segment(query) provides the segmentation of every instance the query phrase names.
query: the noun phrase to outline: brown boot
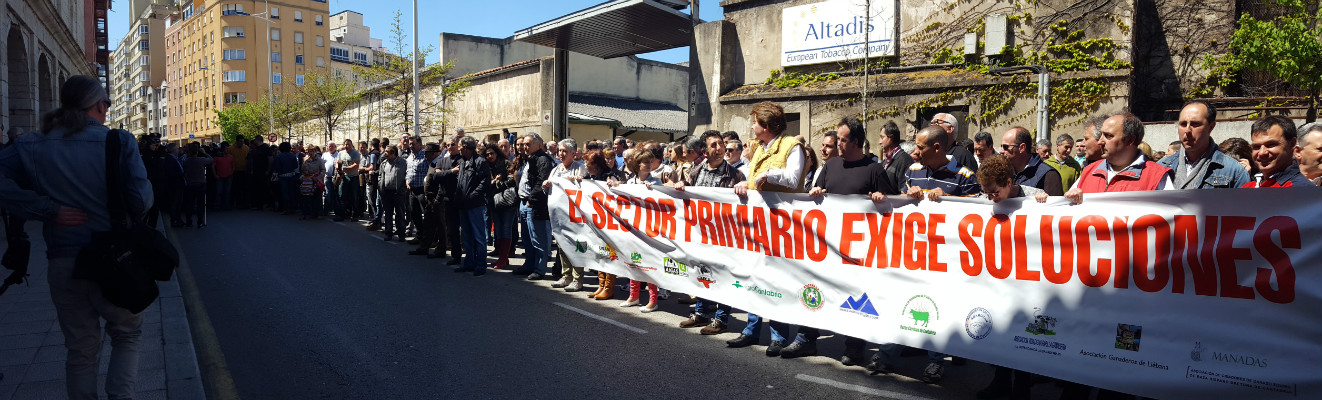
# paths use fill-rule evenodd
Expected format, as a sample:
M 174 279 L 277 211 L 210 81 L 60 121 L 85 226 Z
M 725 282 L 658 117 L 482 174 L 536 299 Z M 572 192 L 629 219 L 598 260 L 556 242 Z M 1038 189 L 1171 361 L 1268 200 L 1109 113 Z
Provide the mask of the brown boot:
M 497 239 L 495 245 L 497 251 L 498 261 L 492 265 L 492 269 L 500 269 L 508 267 L 509 259 L 508 261 L 512 240 L 508 239 Z
M 605 274 L 605 282 L 601 285 L 604 289 L 594 299 L 601 300 L 608 300 L 614 298 L 614 284 L 616 279 L 616 275 Z
M 605 289 L 606 285 L 605 286 L 606 279 L 604 273 L 598 272 L 598 286 L 597 290 L 591 293 L 587 294 L 587 297 L 594 298 L 600 294 Z

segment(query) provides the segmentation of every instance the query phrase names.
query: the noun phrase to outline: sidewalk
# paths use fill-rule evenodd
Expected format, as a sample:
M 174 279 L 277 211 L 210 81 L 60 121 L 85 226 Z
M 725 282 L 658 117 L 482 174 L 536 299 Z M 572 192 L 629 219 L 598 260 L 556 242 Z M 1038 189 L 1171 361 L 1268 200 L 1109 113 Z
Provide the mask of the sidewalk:
M 66 355 L 64 340 L 50 295 L 46 276 L 47 264 L 40 224 L 30 222 L 27 227 L 32 241 L 29 286 L 15 285 L 0 297 L 0 371 L 4 376 L 0 381 L 0 400 L 19 399 L 66 399 L 64 362 Z M 178 283 L 176 278 L 168 282 L 158 282 L 161 294 L 159 299 L 143 312 L 142 341 L 135 399 L 160 399 L 183 400 L 205 398 L 191 335 Z M 98 389 L 104 397 L 104 380 L 110 352 L 110 338 L 103 334 L 103 349 L 101 353 Z M 0 280 L 9 275 L 11 270 L 0 268 Z

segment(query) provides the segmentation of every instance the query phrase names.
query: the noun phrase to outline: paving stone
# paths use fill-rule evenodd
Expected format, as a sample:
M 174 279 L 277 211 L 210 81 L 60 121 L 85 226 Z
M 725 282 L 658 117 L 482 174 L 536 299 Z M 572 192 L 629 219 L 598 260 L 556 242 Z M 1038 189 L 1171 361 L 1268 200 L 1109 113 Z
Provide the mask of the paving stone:
M 164 400 L 168 399 L 167 390 L 161 389 L 162 390 L 146 391 L 140 391 L 135 394 L 134 399 L 137 400 Z
M 139 353 L 139 370 L 142 371 L 153 369 L 159 369 L 164 370 L 164 363 L 163 350 L 161 351 L 143 351 Z
M 167 317 L 162 320 L 162 336 L 165 344 L 188 343 L 192 343 L 191 336 L 188 324 L 186 319 L 178 317 Z
M 34 322 L 0 323 L 0 336 L 49 332 L 51 329 L 51 321 L 34 321 Z
M 42 333 L 27 334 L 0 336 L 0 350 L 8 350 L 21 348 L 40 347 L 46 335 Z
M 67 348 L 61 344 L 57 346 L 44 346 L 39 349 L 32 363 L 62 362 L 67 359 Z
M 159 284 L 160 297 L 162 298 L 181 297 L 181 293 L 180 289 L 176 280 L 172 280 L 167 282 L 163 282 Z
M 140 368 L 135 385 L 135 390 L 141 392 L 146 391 L 166 390 L 166 378 L 164 369 L 157 369 L 143 370 Z
M 15 310 L 7 313 L 0 317 L 0 324 L 27 322 L 48 322 L 56 320 L 56 314 L 54 310 L 41 310 L 37 311 L 21 310 Z
M 186 313 L 183 301 L 181 297 L 174 297 L 170 298 L 164 298 L 160 299 L 162 315 L 162 318 L 181 317 L 186 317 Z
M 17 384 L 13 384 L 9 385 L 0 385 L 0 400 L 7 400 L 16 399 L 13 397 L 14 393 L 18 386 Z
M 62 333 L 63 332 L 55 331 L 46 333 L 45 337 L 42 343 L 43 346 L 52 345 L 64 345 L 65 341 L 65 338 Z
M 206 400 L 202 384 L 199 379 L 185 379 L 181 380 L 171 380 L 167 382 L 168 396 L 170 400 Z
M 59 360 L 58 362 L 36 363 L 30 365 L 24 378 L 21 383 L 26 383 L 50 381 L 63 381 L 65 378 L 65 362 Z
M 65 386 L 65 381 L 49 381 L 26 383 L 19 384 L 13 395 L 13 399 L 34 400 L 64 400 L 68 398 Z
M 0 374 L 4 374 L 4 380 L 0 381 L 0 384 L 15 385 L 22 381 L 29 366 L 25 364 L 23 365 L 16 365 L 0 367 Z
M 23 349 L 0 350 L 0 366 L 25 365 L 30 364 L 34 358 L 38 348 L 21 348 Z
M 195 352 L 191 344 L 170 344 L 166 343 L 164 353 L 166 377 L 171 381 L 183 379 L 197 378 L 199 375 Z

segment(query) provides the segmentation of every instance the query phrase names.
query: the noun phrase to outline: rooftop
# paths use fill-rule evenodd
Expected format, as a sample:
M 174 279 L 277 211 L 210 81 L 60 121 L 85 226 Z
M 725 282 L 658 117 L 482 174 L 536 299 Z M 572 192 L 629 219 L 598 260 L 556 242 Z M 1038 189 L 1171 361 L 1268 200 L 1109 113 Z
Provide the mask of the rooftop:
M 616 120 L 621 124 L 621 129 L 630 130 L 640 130 L 675 133 L 687 133 L 688 114 L 685 110 L 675 105 L 588 95 L 571 93 L 569 97 L 568 112 L 586 117 L 592 117 L 596 120 Z

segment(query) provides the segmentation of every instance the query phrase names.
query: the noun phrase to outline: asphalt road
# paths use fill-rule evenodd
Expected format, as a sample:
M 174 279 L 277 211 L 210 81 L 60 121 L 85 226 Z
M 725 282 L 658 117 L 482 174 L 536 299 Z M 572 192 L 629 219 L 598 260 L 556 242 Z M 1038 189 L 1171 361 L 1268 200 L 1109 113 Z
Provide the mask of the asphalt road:
M 381 241 L 382 236 L 356 224 L 300 220 L 267 212 L 214 212 L 206 229 L 174 229 L 207 311 L 237 393 L 244 399 L 616 398 L 821 398 L 968 399 L 991 378 L 991 367 L 975 362 L 949 367 L 940 386 L 918 382 L 926 356 L 904 357 L 897 374 L 873 376 L 860 367 L 844 367 L 837 362 L 844 345 L 841 337 L 822 336 L 819 356 L 790 360 L 765 357 L 766 332 L 759 346 L 731 350 L 722 343 L 736 333 L 708 336 L 676 327 L 688 315 L 688 308 L 672 299 L 662 302 L 662 312 L 646 314 L 618 307 L 622 294 L 614 301 L 597 301 L 549 287 L 551 281 L 529 282 L 499 270 L 481 277 L 452 273 L 443 260 L 407 255 L 408 244 Z M 1054 399 L 1061 393 L 1053 384 L 1036 385 L 1034 399 Z M 742 328 L 744 313 L 737 312 L 731 325 Z

